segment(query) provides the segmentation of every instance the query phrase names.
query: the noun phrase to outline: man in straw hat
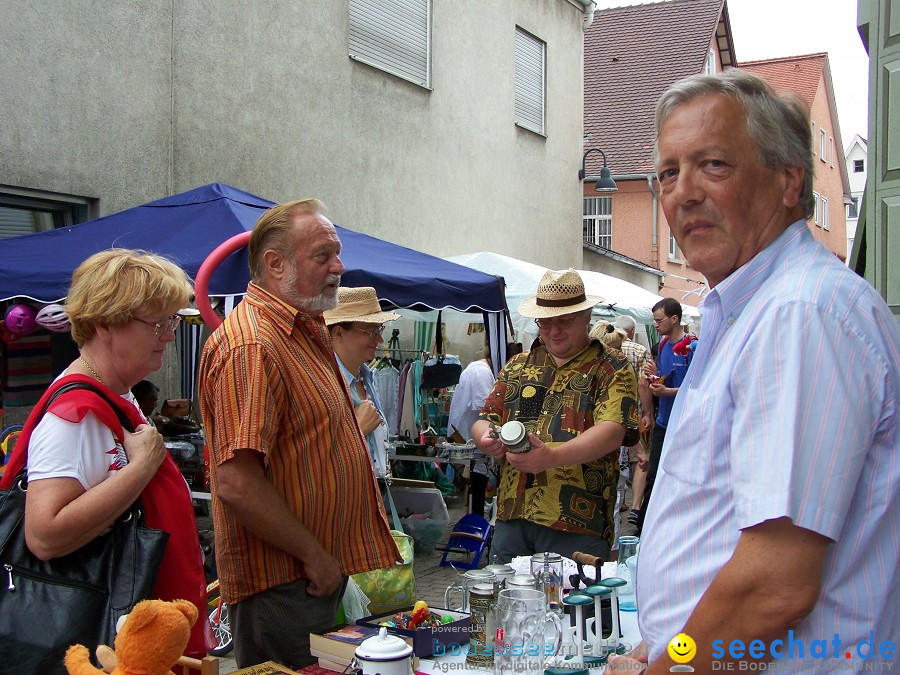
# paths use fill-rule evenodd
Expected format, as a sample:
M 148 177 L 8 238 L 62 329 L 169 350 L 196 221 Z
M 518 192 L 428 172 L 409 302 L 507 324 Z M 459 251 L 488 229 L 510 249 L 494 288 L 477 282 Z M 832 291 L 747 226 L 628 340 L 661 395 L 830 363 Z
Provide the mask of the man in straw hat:
M 307 635 L 332 626 L 348 575 L 392 565 L 400 559 L 390 533 L 365 442 L 359 430 L 347 385 L 341 375 L 321 313 L 336 306 L 342 265 L 339 256 L 341 245 L 334 226 L 322 213 L 318 200 L 300 200 L 273 207 L 260 216 L 249 241 L 251 280 L 245 297 L 204 345 L 200 370 L 200 404 L 212 457 L 211 477 L 217 566 L 224 600 L 229 604 L 238 665 L 245 668 L 271 659 L 295 669 L 312 663 Z
M 360 428 L 365 437 L 376 474 L 380 476 L 387 476 L 387 460 L 385 444 L 387 437 L 387 427 L 384 412 L 379 402 L 373 375 L 367 364 L 374 359 L 377 346 L 383 343 L 384 322 L 400 319 L 400 314 L 382 311 L 374 287 L 340 287 L 338 294 L 338 307 L 324 312 L 324 319 L 332 339 L 335 355 L 344 378 L 348 384 Z
M 509 562 L 513 557 L 548 551 L 570 557 L 577 550 L 608 558 L 613 537 L 619 448 L 637 438 L 638 416 L 636 377 L 632 368 L 622 353 L 610 350 L 588 335 L 592 307 L 603 298 L 586 295 L 583 281 L 574 270 L 545 272 L 535 296 L 524 300 L 518 308 L 521 315 L 534 318 L 539 330 L 539 346 L 512 358 L 501 372 L 472 431 L 481 449 L 503 463 L 498 489 L 498 513 L 492 548 L 500 562 Z M 509 452 L 492 433 L 491 423 L 497 426 L 516 419 L 526 425 L 531 450 L 520 454 Z

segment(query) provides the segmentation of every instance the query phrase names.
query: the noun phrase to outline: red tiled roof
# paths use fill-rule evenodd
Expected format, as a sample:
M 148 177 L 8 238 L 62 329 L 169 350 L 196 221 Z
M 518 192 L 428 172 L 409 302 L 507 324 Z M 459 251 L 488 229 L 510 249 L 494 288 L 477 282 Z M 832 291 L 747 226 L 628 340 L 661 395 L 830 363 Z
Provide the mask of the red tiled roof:
M 584 97 L 586 147 L 599 147 L 605 152 L 613 175 L 653 172 L 652 149 L 655 138 L 655 104 L 660 95 L 674 82 L 687 76 L 703 72 L 707 52 L 723 13 L 724 0 L 671 0 L 671 1 L 607 9 L 596 12 L 593 25 L 585 32 Z M 602 165 L 600 153 L 592 153 L 587 160 L 587 176 L 597 176 Z
M 811 108 L 815 97 L 827 58 L 827 52 L 805 55 L 778 58 L 739 63 L 738 67 L 763 79 L 777 92 L 792 91 L 796 93 L 806 102 L 807 106 Z

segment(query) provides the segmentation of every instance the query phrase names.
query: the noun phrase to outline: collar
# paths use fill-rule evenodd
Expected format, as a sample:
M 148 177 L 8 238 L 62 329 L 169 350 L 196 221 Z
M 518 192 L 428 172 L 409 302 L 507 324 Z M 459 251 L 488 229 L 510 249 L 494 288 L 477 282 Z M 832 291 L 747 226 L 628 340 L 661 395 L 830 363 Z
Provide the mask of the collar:
M 295 308 L 256 283 L 250 281 L 244 300 L 269 317 L 272 322 L 286 333 L 290 334 L 295 325 L 299 326 L 306 322 L 319 323 L 324 330 L 324 319 L 321 315 L 313 316 L 305 311 Z
M 779 260 L 792 257 L 797 248 L 813 237 L 805 220 L 798 220 L 786 228 L 774 241 L 712 289 L 700 304 L 701 310 L 717 302 L 721 308 L 722 316 L 728 319 L 736 319 L 756 293 L 769 278 Z
M 336 351 L 334 355 L 342 373 L 348 383 L 348 386 L 352 387 L 357 380 L 363 381 L 364 385 L 369 383 L 374 379 L 370 368 L 364 362 L 360 367 L 359 373 L 354 375 L 344 364 L 337 353 Z

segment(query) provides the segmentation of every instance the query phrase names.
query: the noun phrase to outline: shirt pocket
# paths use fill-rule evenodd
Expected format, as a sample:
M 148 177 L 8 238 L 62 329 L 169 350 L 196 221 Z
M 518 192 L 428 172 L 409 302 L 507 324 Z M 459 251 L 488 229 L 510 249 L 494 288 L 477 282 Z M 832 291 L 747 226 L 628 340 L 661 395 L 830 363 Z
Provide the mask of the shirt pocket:
M 726 420 L 717 418 L 720 414 L 716 412 L 715 397 L 697 390 L 682 387 L 679 391 L 679 397 L 685 396 L 674 426 L 671 420 L 667 428 L 663 455 L 661 461 L 661 468 L 668 474 L 680 481 L 694 485 L 702 485 L 707 482 L 712 472 L 713 452 L 716 441 L 715 428 L 725 428 Z

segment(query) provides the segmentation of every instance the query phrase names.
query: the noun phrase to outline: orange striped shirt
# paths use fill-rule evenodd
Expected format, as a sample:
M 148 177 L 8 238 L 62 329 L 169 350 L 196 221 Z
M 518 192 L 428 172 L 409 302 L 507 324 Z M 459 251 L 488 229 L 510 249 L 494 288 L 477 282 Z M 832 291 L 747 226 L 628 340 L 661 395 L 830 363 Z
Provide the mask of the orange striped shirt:
M 293 308 L 251 282 L 246 296 L 204 345 L 200 369 L 200 405 L 212 458 L 211 477 L 217 565 L 224 601 L 234 603 L 273 586 L 305 577 L 302 562 L 244 529 L 217 497 L 216 467 L 232 458 L 236 449 L 252 449 L 263 453 L 266 475 L 296 517 L 339 562 L 344 575 L 390 566 L 400 558 L 390 532 L 366 445 L 355 417 L 348 388 L 338 369 L 323 319 Z

